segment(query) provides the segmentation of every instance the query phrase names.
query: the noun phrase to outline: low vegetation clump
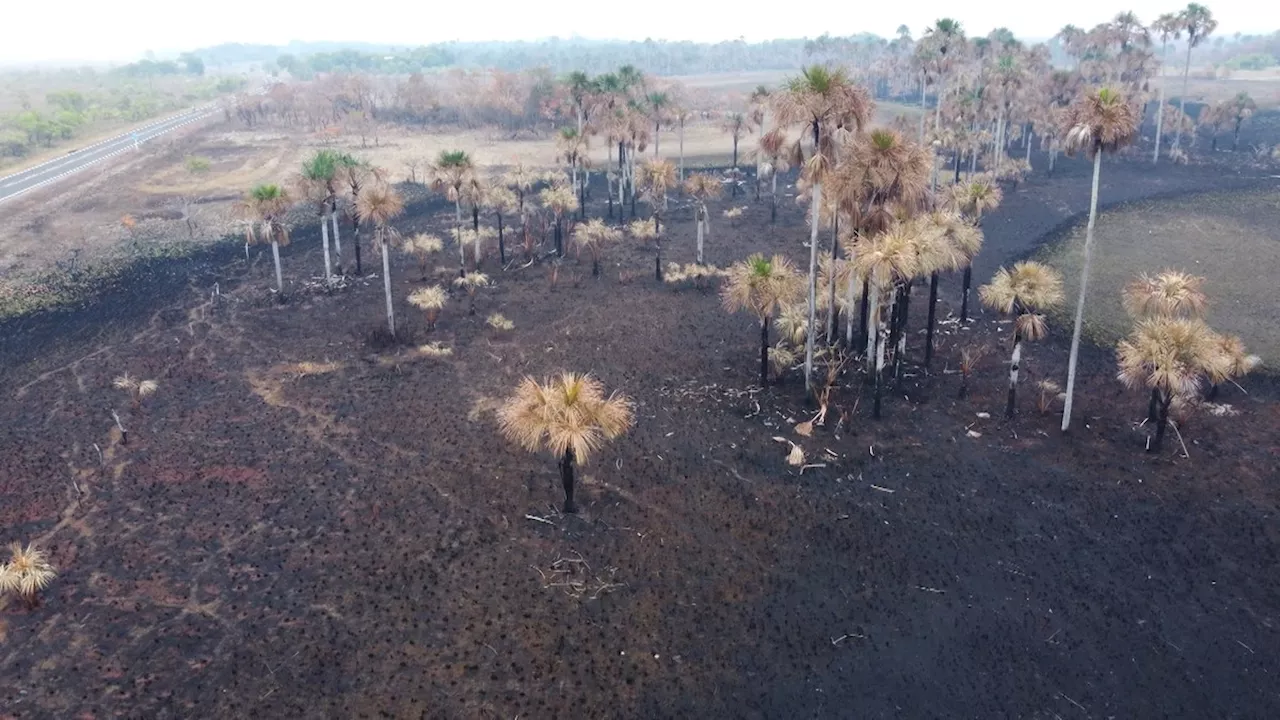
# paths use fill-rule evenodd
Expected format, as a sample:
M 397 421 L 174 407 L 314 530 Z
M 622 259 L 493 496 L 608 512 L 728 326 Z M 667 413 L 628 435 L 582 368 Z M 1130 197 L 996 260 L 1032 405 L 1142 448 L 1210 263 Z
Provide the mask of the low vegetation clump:
M 409 295 L 407 299 L 410 304 L 424 312 L 428 330 L 433 330 L 446 303 L 448 295 L 445 289 L 437 284 L 425 288 L 421 288 Z
M 486 324 L 495 330 L 502 332 L 510 331 L 515 327 L 514 323 L 503 315 L 498 313 L 492 313 L 486 320 Z
M 21 598 L 30 610 L 39 604 L 39 592 L 47 587 L 56 575 L 56 571 L 43 551 L 30 544 L 24 547 L 16 542 L 10 545 L 10 556 L 9 561 L 0 565 L 0 595 L 12 594 Z
M 558 457 L 565 498 L 564 513 L 576 513 L 578 509 L 574 497 L 574 465 L 587 463 L 591 455 L 607 441 L 618 438 L 632 426 L 634 419 L 634 404 L 626 395 L 616 392 L 606 395 L 602 383 L 589 375 L 567 372 L 540 382 L 527 376 L 498 412 L 498 420 L 501 434 L 531 452 L 546 450 Z

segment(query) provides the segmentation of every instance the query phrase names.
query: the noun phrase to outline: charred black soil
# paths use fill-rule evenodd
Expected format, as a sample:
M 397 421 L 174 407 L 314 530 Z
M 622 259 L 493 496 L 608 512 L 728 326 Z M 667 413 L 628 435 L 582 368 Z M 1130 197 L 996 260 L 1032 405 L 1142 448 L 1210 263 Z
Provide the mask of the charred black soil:
M 4 326 L 2 539 L 39 539 L 62 571 L 37 610 L 0 607 L 0 714 L 9 716 L 404 717 L 1273 717 L 1280 706 L 1280 522 L 1280 414 L 1275 380 L 1259 376 L 1223 394 L 1239 415 L 1194 418 L 1160 455 L 1142 452 L 1144 400 L 1118 386 L 1109 349 L 1086 348 L 1074 431 L 1060 435 L 1057 414 L 1036 411 L 1034 381 L 1064 375 L 1067 327 L 1030 349 L 1019 417 L 1003 421 L 1005 325 L 982 313 L 965 329 L 950 318 L 959 280 L 944 280 L 943 328 L 932 370 L 921 369 L 923 299 L 916 300 L 906 373 L 875 422 L 859 375 L 850 374 L 836 391 L 833 422 L 802 439 L 790 426 L 808 417 L 799 381 L 757 388 L 752 319 L 724 314 L 713 289 L 656 285 L 652 249 L 627 243 L 607 250 L 601 279 L 569 256 L 553 286 L 546 262 L 487 265 L 496 286 L 480 292 L 475 315 L 456 297 L 431 333 L 403 297 L 422 284 L 411 260 L 397 256 L 393 271 L 397 311 L 419 343 L 439 341 L 453 350 L 446 358 L 368 344 L 384 312 L 377 257 L 366 248 L 366 276 L 329 295 L 301 287 L 321 265 L 317 238 L 300 231 L 285 259 L 291 302 L 271 302 L 269 256 L 245 263 L 237 247 L 151 269 L 86 308 Z M 559 515 L 555 460 L 519 451 L 496 434 L 493 410 L 522 374 L 589 370 L 637 400 L 637 426 L 584 467 L 579 517 Z M 1024 182 L 988 220 L 976 280 L 1033 251 L 1040 237 L 1088 208 L 1086 164 L 1061 160 L 1057 175 Z M 716 206 L 707 259 L 721 266 L 757 250 L 804 256 L 802 210 L 788 197 L 771 227 L 768 206 L 740 195 Z M 1103 168 L 1105 202 L 1256 183 L 1256 177 L 1209 167 L 1159 167 L 1118 161 Z M 663 259 L 692 262 L 692 211 L 675 209 Z M 957 400 L 959 347 L 990 345 L 967 400 Z M 445 229 L 453 213 L 436 201 L 413 204 L 402 230 Z M 161 383 L 138 409 L 110 381 L 124 371 Z M 792 468 L 776 435 L 800 442 L 812 467 Z M 505 334 L 484 325 L 488 313 L 501 312 L 517 326 Z M 720 215 L 731 204 L 749 208 L 735 221 Z M 117 411 L 129 435 L 123 445 L 110 411 Z

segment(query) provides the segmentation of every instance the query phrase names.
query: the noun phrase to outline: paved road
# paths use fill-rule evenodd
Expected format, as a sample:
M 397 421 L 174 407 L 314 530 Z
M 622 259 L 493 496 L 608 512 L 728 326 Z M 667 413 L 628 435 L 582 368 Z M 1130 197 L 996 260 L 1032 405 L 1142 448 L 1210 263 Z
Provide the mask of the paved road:
M 136 133 L 137 142 L 141 143 L 214 114 L 217 109 L 216 105 L 206 105 L 144 126 L 131 133 L 127 133 L 72 152 L 62 157 L 14 174 L 0 178 L 0 203 L 56 181 L 109 158 L 134 149 Z

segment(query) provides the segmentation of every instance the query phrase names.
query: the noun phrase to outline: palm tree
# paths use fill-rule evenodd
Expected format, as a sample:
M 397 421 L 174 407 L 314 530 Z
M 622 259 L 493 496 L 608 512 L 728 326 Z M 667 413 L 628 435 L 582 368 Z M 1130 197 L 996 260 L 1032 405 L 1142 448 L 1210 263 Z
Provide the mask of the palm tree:
M 939 277 L 941 272 L 953 272 L 970 264 L 982 242 L 982 232 L 955 212 L 937 211 L 931 215 L 930 221 L 939 232 L 929 234 L 926 242 L 919 249 L 921 272 L 927 272 L 930 277 L 929 302 L 924 363 L 926 368 L 930 367 L 933 350 Z
M 952 207 L 968 217 L 976 228 L 981 229 L 982 217 L 984 213 L 995 209 L 1000 205 L 1003 195 L 1000 186 L 987 176 L 980 176 L 967 182 L 953 185 L 950 192 L 950 203 Z M 971 255 L 964 266 L 961 315 L 961 323 L 968 321 L 968 309 L 972 278 Z
M 504 225 L 503 221 L 504 215 L 509 215 L 518 210 L 518 202 L 516 194 L 501 181 L 496 179 L 491 182 L 485 196 L 485 205 L 494 212 L 497 226 L 497 235 L 499 243 L 500 262 L 504 268 L 506 264 L 505 255 Z
M 395 324 L 390 271 L 390 256 L 391 244 L 397 236 L 395 229 L 391 227 L 390 222 L 403 211 L 404 204 L 400 196 L 392 187 L 385 183 L 379 183 L 370 187 L 361 195 L 357 209 L 362 220 L 372 223 L 374 227 L 374 238 L 382 255 L 384 286 L 388 327 L 391 337 L 395 338 Z
M 695 213 L 696 235 L 696 261 L 699 265 L 704 264 L 704 236 L 709 234 L 709 212 L 707 206 L 708 202 L 719 197 L 723 188 L 723 183 L 715 176 L 704 173 L 696 173 L 688 177 L 684 184 L 685 192 L 693 198 L 697 204 Z
M 491 284 L 488 276 L 480 272 L 474 272 L 462 277 L 455 278 L 453 282 L 454 286 L 466 292 L 469 298 L 469 315 L 475 315 L 475 298 L 477 293 L 480 288 L 487 287 Z
M 504 436 L 532 453 L 545 449 L 560 457 L 559 464 L 565 496 L 564 513 L 577 513 L 574 498 L 574 463 L 586 464 L 592 453 L 600 448 L 606 440 L 613 440 L 625 433 L 634 422 L 634 405 L 628 397 L 617 392 L 605 395 L 603 384 L 588 374 L 563 373 L 558 377 L 548 378 L 541 383 L 528 376 L 523 379 L 513 395 L 498 411 L 499 429 Z
M 10 547 L 10 562 L 0 564 L 0 594 L 13 593 L 22 598 L 29 609 L 34 609 L 39 603 L 39 591 L 47 587 L 57 574 L 45 553 L 29 543 L 25 548 L 19 543 L 12 543 Z
M 733 177 L 732 196 L 736 198 L 738 169 L 738 152 L 740 140 L 750 131 L 750 125 L 745 115 L 741 113 L 731 112 L 726 115 L 722 122 L 722 130 L 731 136 L 733 143 L 732 159 Z
M 557 257 L 563 257 L 563 221 L 566 215 L 570 215 L 578 209 L 578 199 L 570 187 L 560 184 L 555 184 L 543 189 L 539 196 L 542 206 L 553 214 L 555 222 L 555 241 Z
M 779 127 L 761 135 L 755 153 L 757 160 L 765 174 L 771 177 L 771 223 L 776 223 L 777 197 L 777 186 L 778 174 L 787 170 L 787 152 L 789 144 L 783 128 Z
M 854 271 L 868 280 L 869 309 L 867 354 L 868 364 L 873 367 L 874 389 L 873 418 L 881 418 L 882 392 L 882 381 L 887 335 L 887 319 L 880 308 L 898 286 L 916 273 L 918 235 L 920 228 L 918 224 L 908 221 L 895 223 L 882 232 L 859 241 L 859 250 L 853 262 Z
M 430 256 L 443 250 L 443 241 L 437 236 L 423 233 L 419 233 L 405 242 L 404 249 L 417 258 L 422 279 L 426 281 L 427 273 L 427 264 Z
M 677 107 L 673 112 L 674 118 L 677 123 L 678 129 L 679 159 L 678 178 L 680 182 L 683 182 L 685 176 L 684 165 L 684 131 L 687 120 L 692 116 L 692 111 L 682 107 Z
M 1125 308 L 1135 320 L 1156 317 L 1183 318 L 1202 318 L 1208 300 L 1202 290 L 1204 278 L 1167 268 L 1154 276 L 1142 273 L 1122 290 L 1122 300 Z
M 1156 405 L 1156 433 L 1148 448 L 1149 453 L 1161 450 L 1170 405 L 1175 397 L 1193 397 L 1199 389 L 1204 375 L 1222 372 L 1223 359 L 1214 333 L 1203 321 L 1196 319 L 1157 317 L 1139 321 L 1130 336 L 1117 345 L 1119 370 L 1118 379 L 1128 388 L 1149 388 Z
M 284 222 L 284 218 L 289 208 L 290 200 L 285 190 L 278 185 L 270 184 L 262 184 L 254 187 L 242 202 L 242 208 L 253 220 L 246 233 L 246 244 L 257 242 L 271 242 L 276 281 L 276 290 L 281 303 L 284 299 L 279 248 L 289 244 L 289 234 Z
M 654 158 L 659 158 L 659 140 L 661 124 L 666 121 L 671 107 L 671 99 L 669 93 L 656 91 L 648 94 L 645 99 L 650 117 L 654 126 Z
M 460 227 L 462 222 L 461 215 L 461 206 L 465 186 L 471 179 L 475 172 L 475 166 L 470 156 L 464 151 L 441 151 L 436 161 L 428 169 L 429 185 L 437 192 L 443 192 L 449 201 L 455 202 L 455 225 Z M 460 246 L 460 268 L 464 263 L 462 256 L 462 249 Z
M 586 104 L 594 88 L 592 80 L 589 75 L 581 71 L 573 71 L 566 76 L 565 83 L 568 87 L 572 101 L 576 111 L 577 119 L 576 129 L 580 135 L 583 131 L 586 116 Z
M 1180 109 L 1185 115 L 1189 81 L 1189 70 L 1192 50 L 1217 28 L 1217 22 L 1208 8 L 1196 3 L 1190 3 L 1185 9 L 1178 14 L 1182 29 L 1187 35 L 1187 54 L 1184 69 L 1184 81 L 1180 101 Z M 1175 133 L 1174 148 L 1180 147 L 1181 127 L 1179 126 Z M 1068 389 L 1068 402 L 1070 399 L 1070 389 Z
M 1088 94 L 1074 105 L 1068 115 L 1069 130 L 1065 138 L 1066 151 L 1070 154 L 1081 151 L 1094 160 L 1089 220 L 1087 225 L 1079 293 L 1074 320 L 1066 386 L 1062 427 L 1063 433 L 1069 429 L 1075 379 L 1088 279 L 1091 267 L 1093 238 L 1096 219 L 1102 153 L 1116 151 L 1132 142 L 1137 132 L 1137 118 L 1135 110 L 1119 92 L 1105 87 Z
M 670 161 L 654 159 L 641 165 L 638 180 L 642 196 L 649 205 L 653 219 L 653 236 L 657 242 L 657 254 L 655 264 L 655 279 L 662 283 L 661 242 L 661 217 L 666 207 L 668 192 L 677 184 L 676 169 Z
M 330 150 L 320 150 L 305 162 L 296 183 L 301 196 L 315 203 L 318 209 L 323 242 L 326 283 L 331 280 L 332 265 L 330 256 L 329 221 L 331 203 L 336 205 L 336 193 L 334 189 L 334 183 L 339 167 L 339 154 Z
M 434 330 L 440 313 L 446 303 L 447 297 L 445 289 L 437 284 L 429 287 L 419 289 L 409 295 L 407 299 L 410 304 L 424 311 L 427 323 L 427 331 Z
M 622 236 L 622 231 L 608 226 L 603 219 L 597 218 L 578 225 L 573 234 L 573 238 L 576 243 L 587 248 L 592 258 L 592 276 L 598 278 L 600 274 L 600 258 L 604 245 L 619 241 Z
M 768 258 L 758 253 L 728 268 L 727 280 L 721 290 L 722 303 L 729 312 L 745 310 L 752 312 L 760 322 L 760 378 L 762 387 L 768 385 L 769 353 L 769 343 L 768 330 L 772 315 L 781 308 L 798 300 L 801 292 L 801 277 L 790 262 L 785 257 L 778 255 Z
M 516 193 L 518 209 L 523 226 L 527 221 L 525 206 L 525 197 L 537 183 L 539 175 L 537 172 L 521 163 L 517 163 L 514 167 L 503 176 L 503 182 Z
M 1164 109 L 1167 83 L 1165 69 L 1168 41 L 1172 39 L 1179 39 L 1182 29 L 1181 20 L 1177 14 L 1167 13 L 1159 16 L 1151 28 L 1161 39 L 1160 64 L 1160 87 L 1157 108 L 1155 143 L 1153 158 L 1153 164 L 1158 163 L 1160 153 L 1164 114 L 1160 109 Z
M 748 104 L 749 108 L 748 119 L 750 126 L 758 130 L 762 139 L 767 132 L 767 117 L 771 95 L 769 90 L 763 85 L 758 85 L 756 89 L 752 91 L 748 98 Z M 755 198 L 758 203 L 760 199 L 760 183 L 763 174 L 761 166 L 766 156 L 760 153 L 754 153 L 756 159 L 755 190 Z
M 813 393 L 812 375 L 814 342 L 816 329 L 817 253 L 820 222 L 822 182 L 835 162 L 836 143 L 832 132 L 838 127 L 860 132 L 869 120 L 874 106 L 866 91 L 851 82 L 843 70 L 810 65 L 788 81 L 784 89 L 775 95 L 775 113 L 779 126 L 801 124 L 813 140 L 813 151 L 808 160 L 804 160 L 800 139 L 792 151 L 793 158 L 803 161 L 803 176 L 811 186 L 810 260 L 809 275 L 809 319 L 805 358 L 806 393 Z
M 1016 405 L 1016 394 L 1023 342 L 1041 340 L 1047 333 L 1047 324 L 1042 311 L 1051 309 L 1063 301 L 1062 278 L 1058 272 L 1034 260 L 1016 263 L 1011 270 L 1003 268 L 997 271 L 990 284 L 982 286 L 979 290 L 979 297 L 984 304 L 1000 313 L 1014 317 L 1013 338 L 1006 417 L 1013 417 Z
M 935 107 L 935 132 L 941 129 L 941 103 L 945 92 L 947 77 L 956 57 L 961 53 L 965 43 L 965 35 L 961 24 L 952 18 L 941 18 L 926 30 L 926 36 L 922 41 L 934 54 L 938 88 L 936 92 Z
M 560 132 L 556 139 L 558 154 L 557 159 L 563 161 L 570 166 L 571 185 L 578 193 L 580 204 L 585 210 L 585 182 L 580 184 L 578 178 L 578 169 L 590 148 L 587 136 L 571 128 L 561 128 Z
M 377 182 L 385 182 L 385 173 L 366 162 L 344 153 L 338 156 L 338 178 L 347 184 L 351 194 L 351 205 L 348 211 L 351 217 L 353 226 L 353 241 L 357 275 L 362 275 L 362 259 L 360 241 L 360 226 L 359 215 L 355 208 L 359 201 L 360 191 L 362 187 L 370 181 Z M 337 227 L 335 223 L 335 238 L 337 233 Z

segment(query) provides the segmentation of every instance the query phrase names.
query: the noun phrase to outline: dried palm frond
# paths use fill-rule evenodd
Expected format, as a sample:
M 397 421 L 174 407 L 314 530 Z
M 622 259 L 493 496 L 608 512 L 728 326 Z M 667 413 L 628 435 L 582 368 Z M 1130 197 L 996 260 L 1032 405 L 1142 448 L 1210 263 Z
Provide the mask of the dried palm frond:
M 13 593 L 22 597 L 29 603 L 33 602 L 38 592 L 48 586 L 56 575 L 56 571 L 43 551 L 37 549 L 30 543 L 25 548 L 18 542 L 10 545 L 10 555 L 9 562 L 0 565 L 0 593 Z
M 1225 379 L 1230 380 L 1240 378 L 1256 369 L 1261 363 L 1261 358 L 1257 355 L 1249 354 L 1241 338 L 1235 335 L 1217 334 L 1215 338 L 1217 349 L 1222 357 L 1216 365 L 1221 367 L 1225 374 Z
M 910 223 L 895 223 L 884 232 L 860 241 L 858 252 L 854 259 L 853 269 L 861 276 L 872 278 L 875 283 L 882 284 L 912 277 L 916 274 L 916 233 L 919 229 Z
M 774 321 L 775 327 L 781 339 L 795 347 L 803 347 L 806 341 L 808 322 L 808 315 L 807 306 L 803 303 L 791 303 L 782 306 L 780 311 Z
M 376 183 L 364 189 L 361 193 L 357 202 L 357 211 L 361 221 L 368 221 L 380 226 L 384 226 L 403 211 L 404 207 L 403 199 L 397 191 L 389 185 L 384 183 Z
M 1061 387 L 1056 383 L 1050 380 L 1042 380 L 1035 384 L 1038 392 L 1037 399 L 1037 408 L 1041 414 L 1048 414 L 1052 408 L 1053 402 L 1061 397 Z
M 1205 278 L 1173 270 L 1165 270 L 1153 276 L 1143 273 L 1125 287 L 1122 296 L 1125 309 L 1135 318 L 1162 316 L 1167 317 L 1201 317 L 1208 301 L 1201 288 Z
M 1020 337 L 1029 341 L 1037 341 L 1044 338 L 1047 334 L 1048 330 L 1046 319 L 1043 314 L 1033 313 L 1025 313 L 1018 316 L 1015 320 L 1015 328 Z
M 1033 261 L 1024 261 L 1015 264 L 1012 269 L 1000 268 L 990 283 L 979 288 L 980 300 L 989 307 L 1003 314 L 1021 313 L 1039 309 L 1048 309 L 1062 302 L 1064 295 L 1061 275 L 1044 264 Z
M 454 286 L 464 290 L 469 294 L 474 294 L 479 288 L 488 287 L 491 283 L 490 279 L 486 274 L 478 272 L 472 272 L 462 277 L 455 278 L 453 282 Z
M 1069 109 L 1067 119 L 1068 131 L 1065 138 L 1064 149 L 1069 155 L 1081 151 L 1091 158 L 1098 151 L 1113 152 L 1133 141 L 1138 132 L 1138 111 L 1121 93 L 1111 88 L 1104 87 L 1086 94 Z
M 723 211 L 723 216 L 728 219 L 735 219 L 742 216 L 745 208 L 737 207 L 730 208 Z
M 963 376 L 968 377 L 974 372 L 982 359 L 991 350 L 986 346 L 982 345 L 976 346 L 970 345 L 961 348 L 960 364 L 959 369 Z
M 447 293 L 444 288 L 438 285 L 428 287 L 419 289 L 409 295 L 407 299 L 410 304 L 424 311 L 439 310 L 445 306 L 447 299 Z
M 486 320 L 486 324 L 495 329 L 501 331 L 511 331 L 514 327 L 514 323 L 499 313 L 493 313 Z
M 633 404 L 629 398 L 616 392 L 606 397 L 602 383 L 589 375 L 574 373 L 563 373 L 540 383 L 529 376 L 522 380 L 515 393 L 498 412 L 499 426 L 503 435 L 530 451 L 546 449 L 559 456 L 571 450 L 576 461 L 585 465 L 592 453 L 606 441 L 618 437 L 631 427 L 634 416 Z
M 786 345 L 780 343 L 768 349 L 768 362 L 771 370 L 775 376 L 780 376 L 795 366 L 798 360 L 798 356 L 796 352 Z
M 113 386 L 117 388 L 132 392 L 138 388 L 139 381 L 127 372 L 117 377 L 113 381 Z
M 138 383 L 137 388 L 137 393 L 140 398 L 147 397 L 155 393 L 158 388 L 158 382 L 154 380 L 145 380 Z
M 791 302 L 801 293 L 801 277 L 789 260 L 779 254 L 769 258 L 757 253 L 730 267 L 726 272 L 726 281 L 721 290 L 721 297 L 724 307 L 731 312 L 749 310 L 762 320 L 772 314 L 776 308 Z
M 1156 317 L 1140 321 L 1130 336 L 1117 345 L 1119 371 L 1117 377 L 1125 386 L 1131 388 L 1144 387 L 1160 389 L 1169 397 L 1180 395 L 1192 395 L 1197 392 L 1206 374 L 1222 374 L 1223 361 L 1215 335 L 1205 323 L 1197 319 L 1165 318 Z
M 627 225 L 627 231 L 632 237 L 642 240 L 649 240 L 658 237 L 659 231 L 655 228 L 654 223 L 647 220 L 636 220 Z
M 557 217 L 562 217 L 579 209 L 579 200 L 573 189 L 567 185 L 556 184 L 542 190 L 539 194 L 539 202 Z
M 428 344 L 422 345 L 417 347 L 417 352 L 424 357 L 433 358 L 441 358 L 451 356 L 453 352 L 451 348 L 439 342 L 433 342 Z

